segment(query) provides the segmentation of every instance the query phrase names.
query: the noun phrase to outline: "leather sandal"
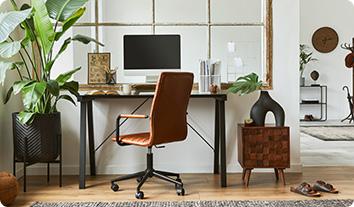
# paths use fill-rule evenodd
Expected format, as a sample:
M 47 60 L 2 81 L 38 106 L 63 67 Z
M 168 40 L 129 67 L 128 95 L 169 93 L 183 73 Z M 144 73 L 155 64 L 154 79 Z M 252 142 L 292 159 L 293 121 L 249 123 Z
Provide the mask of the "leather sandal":
M 296 188 L 292 187 L 291 186 L 290 191 L 298 194 L 310 197 L 320 197 L 321 195 L 321 194 L 311 187 L 311 185 L 305 182 L 301 184 L 297 187 Z
M 340 192 L 334 188 L 333 185 L 330 184 L 320 180 L 318 182 L 317 180 L 313 187 L 313 189 L 317 191 L 331 193 L 336 194 Z

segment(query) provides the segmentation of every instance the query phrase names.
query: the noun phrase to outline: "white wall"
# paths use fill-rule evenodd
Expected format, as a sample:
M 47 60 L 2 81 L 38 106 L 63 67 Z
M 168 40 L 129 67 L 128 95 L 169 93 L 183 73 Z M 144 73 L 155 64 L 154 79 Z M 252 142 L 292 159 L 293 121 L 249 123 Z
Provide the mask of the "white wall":
M 299 97 L 298 66 L 299 22 L 299 0 L 274 0 L 274 90 L 270 92 L 272 97 L 282 105 L 286 112 L 286 124 L 291 127 L 291 162 L 293 171 L 301 171 L 298 116 L 299 110 L 298 101 Z M 164 149 L 155 150 L 155 159 L 156 168 L 181 172 L 212 172 L 213 152 L 190 130 L 188 138 L 185 142 L 170 144 Z M 145 150 L 137 147 L 119 147 L 110 141 L 97 152 L 97 159 L 98 173 L 128 173 L 145 167 Z M 229 95 L 226 107 L 227 167 L 229 172 L 241 171 L 237 161 L 236 138 L 236 124 L 241 122 L 248 116 L 250 108 L 257 98 L 257 94 L 241 97 Z M 68 103 L 61 103 L 59 109 L 62 113 L 64 172 L 68 174 L 78 174 L 79 147 L 79 107 L 75 107 Z M 134 109 L 142 100 L 123 100 L 119 102 L 109 101 L 94 102 L 95 130 L 96 146 L 114 127 L 114 119 L 118 113 L 127 113 Z M 189 108 L 189 122 L 196 126 L 205 137 L 212 143 L 214 127 L 213 121 L 214 107 L 212 100 L 191 100 Z M 148 126 L 146 122 L 133 120 L 128 122 L 123 129 L 123 133 L 134 132 L 138 130 L 146 130 Z M 72 59 L 67 63 L 63 61 L 59 68 L 71 68 Z M 147 114 L 150 110 L 147 105 L 137 113 Z M 41 168 L 34 166 L 33 170 L 39 173 Z M 110 42 L 105 44 L 114 44 Z
M 310 78 L 309 73 L 314 70 L 317 70 L 320 74 L 320 78 L 317 82 L 328 86 L 328 119 L 341 119 L 346 117 L 349 113 L 349 108 L 345 92 L 341 90 L 344 85 L 348 85 L 351 91 L 352 79 L 352 70 L 345 67 L 344 63 L 344 59 L 348 51 L 341 49 L 340 44 L 345 43 L 352 43 L 352 39 L 354 34 L 354 28 L 349 24 L 350 20 L 354 18 L 353 5 L 349 0 L 300 0 L 300 42 L 310 46 L 314 52 L 313 56 L 319 59 L 319 61 L 309 64 L 305 73 L 306 78 L 309 82 Z M 313 47 L 311 41 L 312 35 L 319 27 L 328 26 L 334 28 L 339 35 L 339 45 L 333 52 L 325 54 L 317 52 Z M 310 96 L 312 94 L 306 94 L 306 96 Z M 306 113 L 308 110 L 304 109 Z

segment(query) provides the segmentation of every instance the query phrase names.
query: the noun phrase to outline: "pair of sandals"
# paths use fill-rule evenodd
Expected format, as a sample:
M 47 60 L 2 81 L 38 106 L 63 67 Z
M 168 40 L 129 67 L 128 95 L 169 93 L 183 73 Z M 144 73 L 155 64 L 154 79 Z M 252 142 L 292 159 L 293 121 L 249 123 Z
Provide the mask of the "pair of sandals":
M 312 197 L 320 197 L 322 192 L 337 194 L 340 192 L 332 186 L 334 185 L 332 185 L 323 181 L 316 181 L 316 183 L 312 186 L 309 184 L 305 182 L 301 184 L 297 187 L 296 188 L 292 187 L 290 188 L 291 192 L 297 193 L 305 196 Z

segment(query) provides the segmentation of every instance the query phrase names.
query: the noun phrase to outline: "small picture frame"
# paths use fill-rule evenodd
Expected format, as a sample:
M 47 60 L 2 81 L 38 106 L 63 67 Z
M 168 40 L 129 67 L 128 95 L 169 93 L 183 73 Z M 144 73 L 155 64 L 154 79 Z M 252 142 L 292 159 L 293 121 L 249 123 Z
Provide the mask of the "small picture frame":
M 88 84 L 106 84 L 106 75 L 107 71 L 109 74 L 111 67 L 111 54 L 109 53 L 88 53 Z

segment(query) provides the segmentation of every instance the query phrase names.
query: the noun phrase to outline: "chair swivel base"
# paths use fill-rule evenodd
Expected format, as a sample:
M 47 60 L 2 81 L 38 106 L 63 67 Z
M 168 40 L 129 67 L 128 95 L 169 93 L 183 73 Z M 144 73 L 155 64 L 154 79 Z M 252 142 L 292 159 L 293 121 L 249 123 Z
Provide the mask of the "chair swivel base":
M 136 199 L 142 199 L 144 198 L 144 194 L 141 190 L 141 188 L 148 178 L 155 177 L 156 177 L 165 181 L 175 184 L 176 193 L 180 196 L 184 196 L 185 192 L 182 181 L 180 178 L 179 174 L 169 172 L 165 172 L 156 170 L 153 169 L 151 148 L 149 148 L 149 151 L 147 155 L 147 170 L 136 173 L 123 176 L 120 177 L 111 181 L 111 189 L 115 192 L 119 190 L 119 185 L 115 182 L 131 179 L 136 178 L 137 182 L 139 183 L 137 187 L 137 191 L 135 195 Z M 176 177 L 176 179 L 170 178 L 172 177 Z

